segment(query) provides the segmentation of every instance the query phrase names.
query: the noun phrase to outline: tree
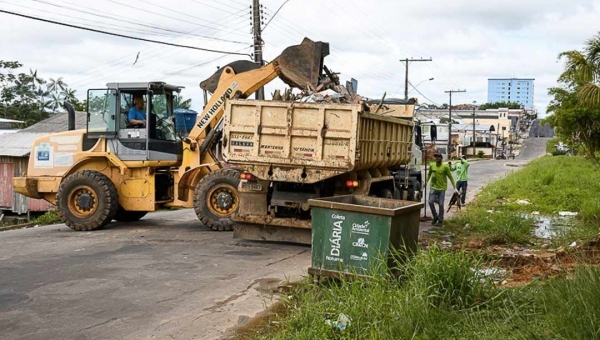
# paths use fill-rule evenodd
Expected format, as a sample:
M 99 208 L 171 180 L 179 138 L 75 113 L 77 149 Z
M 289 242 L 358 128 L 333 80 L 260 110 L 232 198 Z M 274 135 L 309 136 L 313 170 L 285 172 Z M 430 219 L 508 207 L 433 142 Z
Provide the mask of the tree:
M 558 135 L 565 141 L 582 145 L 588 157 L 600 165 L 597 154 L 600 149 L 600 88 L 598 84 L 600 80 L 600 34 L 596 36 L 586 42 L 583 52 L 577 51 L 567 51 L 560 54 L 558 59 L 565 59 L 565 69 L 558 79 L 560 87 L 551 88 L 548 93 L 554 97 L 546 111 L 551 114 L 545 121 L 555 128 Z
M 174 106 L 176 109 L 179 108 L 187 109 L 189 110 L 191 108 L 192 100 L 191 98 L 187 99 L 183 99 L 183 97 L 179 94 L 178 94 L 174 96 Z
M 4 61 L 0 60 L 0 116 L 5 118 L 25 121 L 27 126 L 49 117 L 50 112 L 62 111 L 62 104 L 66 100 L 72 103 L 77 110 L 81 110 L 85 109 L 85 102 L 81 103 L 76 97 L 76 90 L 68 88 L 62 77 L 54 79 L 50 78 L 49 82 L 40 77 L 37 70 L 29 69 L 28 73 L 18 71 L 23 65 L 17 61 Z
M 600 108 L 600 34 L 598 34 L 587 41 L 585 46 L 583 52 L 574 50 L 564 52 L 559 55 L 559 59 L 566 59 L 566 64 L 565 71 L 560 75 L 559 82 L 574 84 L 578 86 L 576 90 L 581 104 L 587 106 L 595 108 Z
M 480 110 L 493 109 L 505 108 L 512 109 L 520 109 L 522 108 L 522 104 L 518 102 L 502 101 L 501 102 L 483 103 L 479 108 Z
M 37 72 L 31 71 L 28 73 L 15 73 L 23 65 L 16 61 L 4 61 L 0 60 L 0 115 L 5 118 L 25 121 L 28 126 L 49 116 L 42 108 L 44 105 L 43 97 L 44 91 L 40 90 L 43 80 L 37 76 Z
M 440 124 L 448 124 L 450 120 L 448 117 L 441 117 L 440 120 Z M 452 124 L 458 124 L 458 122 L 456 120 L 452 119 Z

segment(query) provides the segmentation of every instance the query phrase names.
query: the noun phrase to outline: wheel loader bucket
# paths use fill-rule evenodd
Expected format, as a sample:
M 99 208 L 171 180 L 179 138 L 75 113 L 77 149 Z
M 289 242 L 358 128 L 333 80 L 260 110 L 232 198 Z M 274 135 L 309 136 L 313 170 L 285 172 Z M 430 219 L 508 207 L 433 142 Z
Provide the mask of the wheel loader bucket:
M 281 72 L 280 77 L 284 82 L 290 86 L 303 89 L 308 85 L 313 89 L 316 89 L 323 73 L 324 61 L 324 57 L 329 55 L 329 44 L 322 42 L 315 42 L 305 37 L 301 44 L 288 47 L 282 52 L 280 56 L 274 60 L 278 62 Z

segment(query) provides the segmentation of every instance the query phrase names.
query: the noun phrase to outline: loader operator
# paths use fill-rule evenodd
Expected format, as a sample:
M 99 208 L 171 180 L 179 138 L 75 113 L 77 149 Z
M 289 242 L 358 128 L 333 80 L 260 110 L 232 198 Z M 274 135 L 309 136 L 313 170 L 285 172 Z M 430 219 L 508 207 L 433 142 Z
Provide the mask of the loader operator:
M 128 113 L 128 117 L 129 125 L 145 127 L 146 123 L 146 114 L 143 108 L 144 108 L 145 100 L 140 96 L 135 96 L 133 102 L 133 107 L 131 107 Z

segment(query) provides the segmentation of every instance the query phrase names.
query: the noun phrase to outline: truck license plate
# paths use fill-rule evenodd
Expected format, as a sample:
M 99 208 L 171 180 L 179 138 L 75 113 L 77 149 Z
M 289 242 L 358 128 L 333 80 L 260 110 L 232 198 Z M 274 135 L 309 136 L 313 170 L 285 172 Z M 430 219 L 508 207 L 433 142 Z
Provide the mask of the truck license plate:
M 257 191 L 261 191 L 262 189 L 262 188 L 261 184 L 257 183 L 246 182 L 242 182 L 242 188 L 245 189 Z

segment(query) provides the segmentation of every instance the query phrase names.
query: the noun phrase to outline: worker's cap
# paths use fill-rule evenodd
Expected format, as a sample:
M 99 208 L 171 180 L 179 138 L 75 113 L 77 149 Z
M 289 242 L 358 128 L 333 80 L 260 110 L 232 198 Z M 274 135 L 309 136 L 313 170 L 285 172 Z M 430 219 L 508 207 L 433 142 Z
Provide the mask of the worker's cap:
M 466 160 L 467 157 L 464 155 L 463 156 L 462 154 L 461 159 Z
M 442 158 L 442 155 L 439 153 L 435 153 L 434 156 L 436 158 Z

